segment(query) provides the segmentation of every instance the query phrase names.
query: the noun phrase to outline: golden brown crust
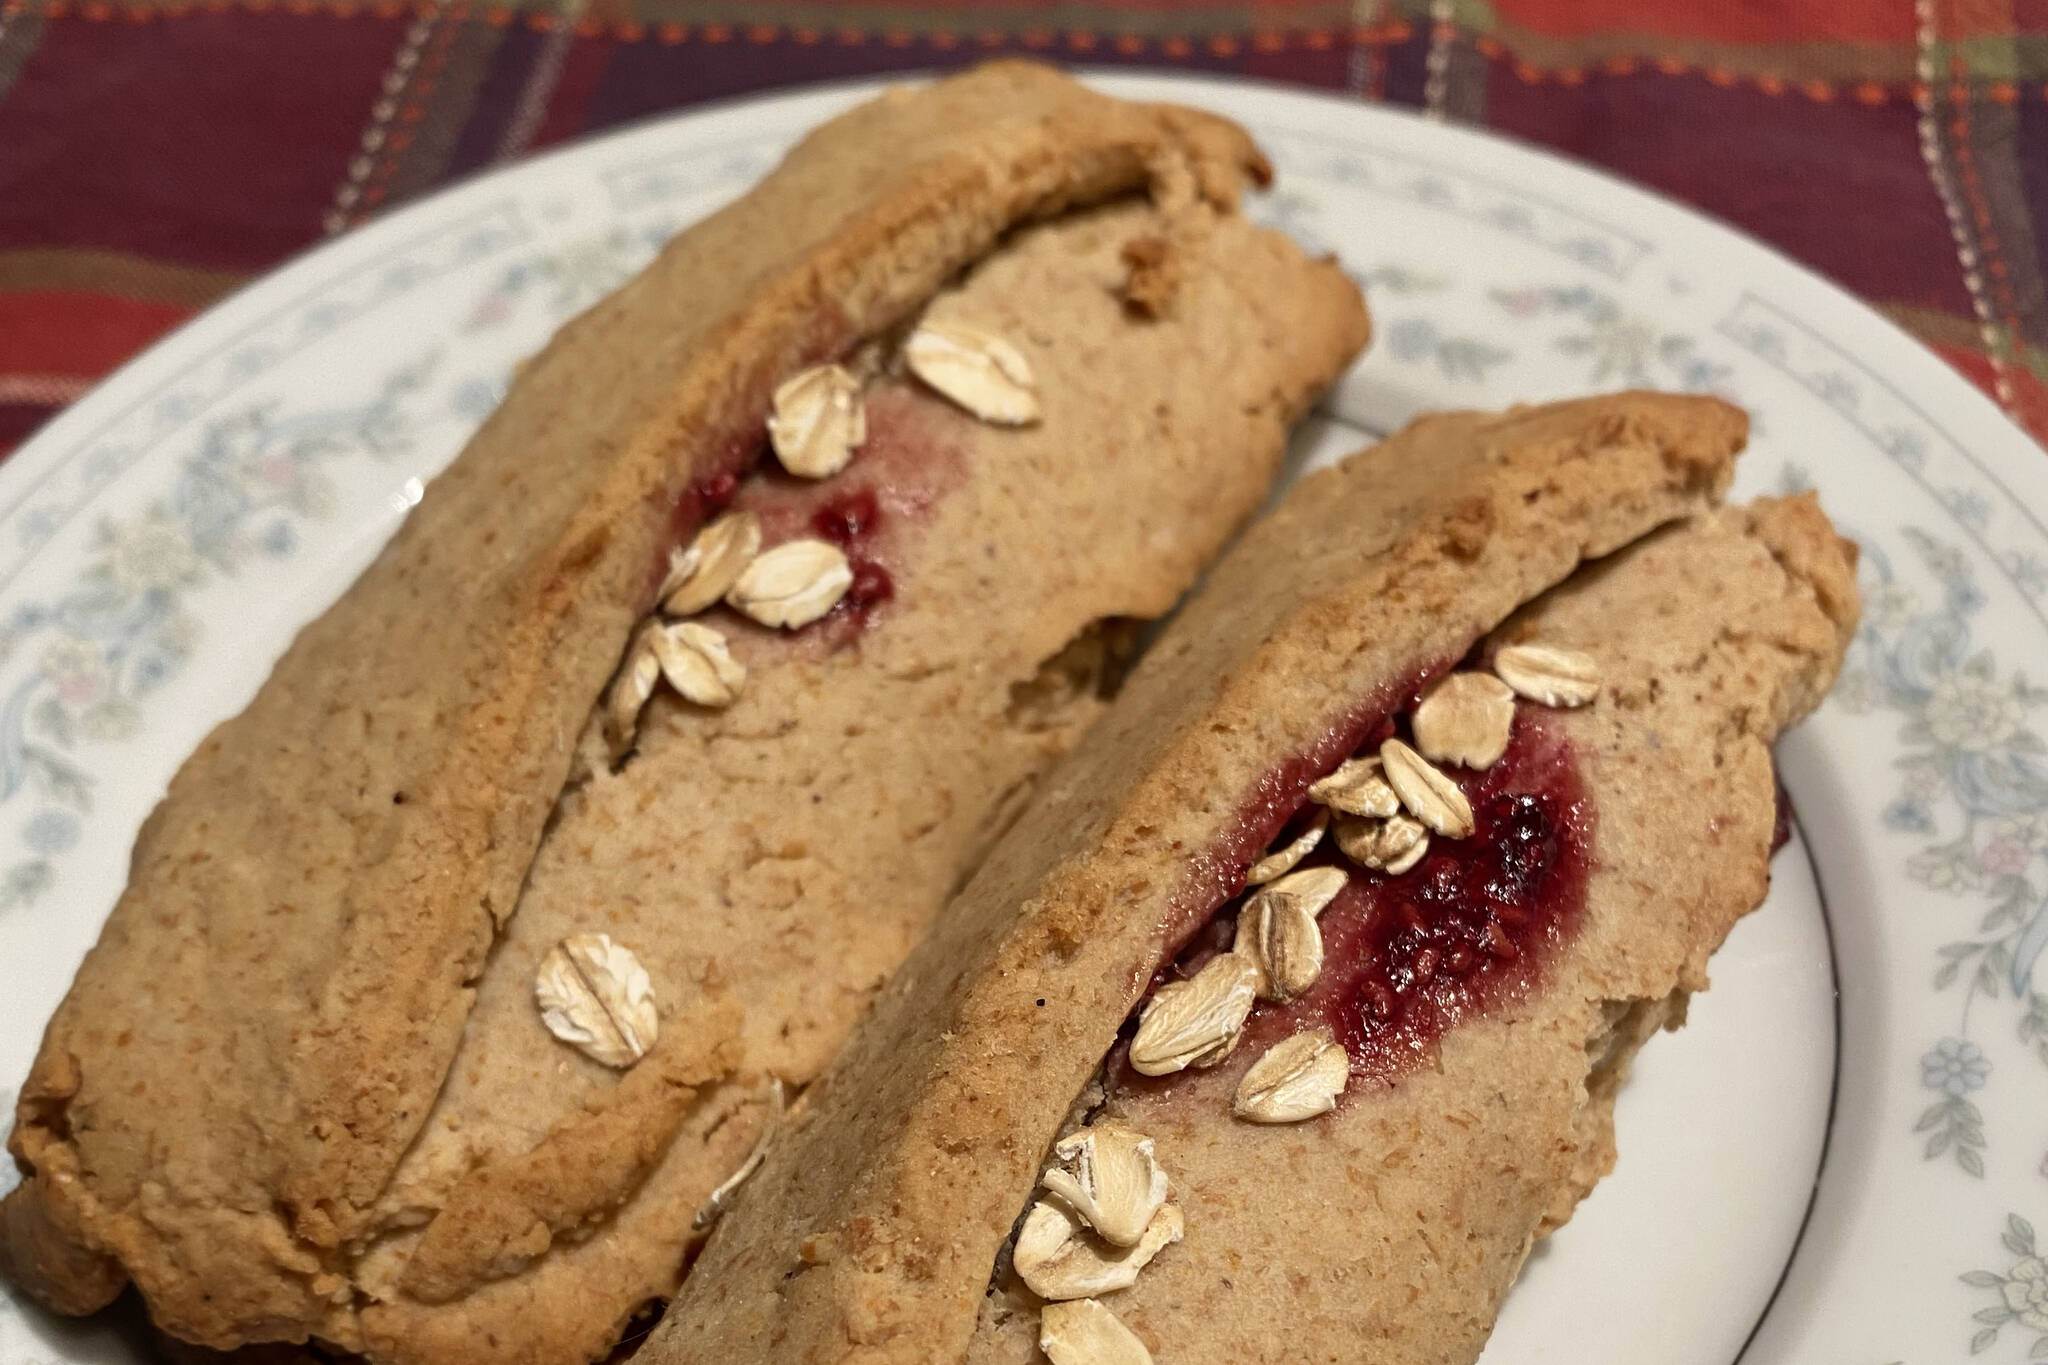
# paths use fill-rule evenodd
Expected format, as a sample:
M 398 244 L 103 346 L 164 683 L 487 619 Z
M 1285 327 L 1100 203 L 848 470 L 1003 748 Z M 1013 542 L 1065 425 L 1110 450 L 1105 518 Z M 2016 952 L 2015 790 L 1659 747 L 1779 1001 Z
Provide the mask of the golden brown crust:
M 211 734 L 140 833 L 129 886 L 51 1027 L 23 1092 L 12 1147 L 30 1173 L 4 1205 L 0 1268 L 68 1311 L 94 1307 L 133 1275 L 164 1325 L 210 1342 L 352 1332 L 345 1260 L 429 1110 L 460 1037 L 489 947 L 511 909 L 571 760 L 572 743 L 648 596 L 678 498 L 752 448 L 775 379 L 899 322 L 1014 224 L 1150 184 L 1162 204 L 1224 203 L 1259 162 L 1241 133 L 1217 120 L 1108 101 L 1040 68 L 1008 63 L 870 103 L 810 136 L 756 191 L 679 238 L 641 276 L 562 330 L 349 595 L 301 633 L 247 711 Z
M 990 1269 L 1048 1145 L 1139 994 L 1158 955 L 1214 903 L 1199 890 L 1205 877 L 1242 874 L 1210 866 L 1205 852 L 1234 822 L 1278 757 L 1314 751 L 1362 698 L 1425 665 L 1455 658 L 1520 605 L 1595 557 L 1709 505 L 1724 488 L 1745 428 L 1741 413 L 1711 400 L 1631 394 L 1503 414 L 1427 417 L 1370 452 L 1306 480 L 1231 552 L 1134 673 L 1116 706 L 1047 782 L 1042 796 L 915 950 L 744 1192 L 647 1349 L 648 1359 L 804 1362 L 950 1360 L 966 1349 Z
M 0 1259 L 11 1278 L 44 1304 L 61 1313 L 80 1314 L 92 1312 L 112 1301 L 126 1281 L 117 1264 L 80 1245 L 66 1232 L 80 1217 L 71 1206 L 78 1183 L 75 1163 L 68 1162 L 49 1173 L 49 1188 L 44 1198 L 0 1204 Z
M 749 673 L 738 702 L 713 714 L 658 699 L 643 719 L 636 756 L 619 772 L 596 771 L 563 800 L 484 979 L 447 1087 L 388 1190 L 377 1252 L 355 1267 L 366 1349 L 385 1361 L 560 1361 L 601 1353 L 642 1302 L 673 1293 L 698 1204 L 738 1164 L 760 1129 L 766 1076 L 800 1088 L 823 1068 L 873 991 L 1053 761 L 1103 707 L 1098 619 L 1159 615 L 1267 488 L 1289 418 L 1360 340 L 1357 301 L 1332 270 L 1239 218 L 1219 216 L 1183 238 L 1180 306 L 1164 320 L 1129 316 L 1112 289 L 1123 243 L 1160 229 L 1161 210 L 1126 201 L 1020 230 L 928 310 L 1012 337 L 1028 358 L 1044 400 L 1043 421 L 1021 431 L 980 424 L 904 376 L 883 375 L 865 392 L 870 438 L 846 473 L 816 486 L 764 479 L 739 495 L 775 528 L 802 524 L 814 505 L 878 488 L 877 532 L 859 550 L 893 574 L 896 595 L 844 649 L 820 650 L 817 636 L 776 637 L 714 612 Z M 613 1083 L 599 1068 L 574 1064 L 536 1022 L 528 988 L 536 958 L 561 934 L 598 925 L 636 948 L 664 1000 L 688 1000 L 700 976 L 745 1004 L 737 1065 L 686 1105 L 665 1108 L 659 1161 L 593 1145 L 603 1134 L 561 1119 Z M 551 1217 L 537 1222 L 517 1189 L 556 1182 Z M 517 1319 L 521 1332 L 485 1348 L 478 1327 Z M 479 1235 L 484 1220 L 515 1235 Z
M 1383 1365 L 1471 1365 L 1533 1241 L 1558 1226 L 1614 1162 L 1613 1099 L 1637 1049 L 1661 1027 L 1681 1021 L 1688 993 L 1705 987 L 1707 958 L 1765 893 L 1775 808 L 1770 741 L 1814 706 L 1832 683 L 1855 625 L 1854 549 L 1837 537 L 1810 497 L 1721 510 L 1651 536 L 1544 595 L 1495 632 L 1488 647 L 1534 639 L 1586 650 L 1601 662 L 1602 699 L 1584 710 L 1542 713 L 1541 724 L 1569 745 L 1594 816 L 1591 867 L 1579 929 L 1526 997 L 1504 1001 L 1451 1029 L 1435 1061 L 1391 1085 L 1352 1093 L 1335 1115 L 1268 1129 L 1232 1119 L 1229 1098 L 1253 1051 L 1149 1093 L 1113 1087 L 1101 1115 L 1151 1135 L 1187 1216 L 1188 1235 L 1109 1304 L 1167 1358 L 1190 1365 L 1261 1365 L 1339 1357 L 1363 1340 Z M 968 1361 L 981 1365 L 1036 1359 L 1036 1299 L 1009 1284 L 988 1303 Z
M 700 1007 L 671 1015 L 655 1048 L 614 1087 L 593 1097 L 584 1111 L 559 1120 L 536 1147 L 475 1168 L 453 1184 L 404 1268 L 402 1290 L 425 1304 L 445 1303 L 490 1279 L 517 1271 L 545 1252 L 554 1238 L 602 1219 L 635 1190 L 667 1149 L 688 1107 L 706 1085 L 738 1071 L 745 1057 L 739 1039 L 745 1012 L 723 992 Z

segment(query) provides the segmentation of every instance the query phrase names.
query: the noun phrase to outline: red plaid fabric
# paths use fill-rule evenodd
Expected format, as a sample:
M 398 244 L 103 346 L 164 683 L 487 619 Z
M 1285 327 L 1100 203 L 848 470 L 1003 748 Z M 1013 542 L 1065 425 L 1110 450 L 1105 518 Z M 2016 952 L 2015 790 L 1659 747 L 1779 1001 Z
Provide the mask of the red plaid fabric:
M 1191 0 L 708 3 L 697 0 L 532 0 L 520 6 L 449 0 L 0 0 L 0 451 L 6 450 L 163 330 L 282 258 L 459 176 L 629 119 L 767 88 L 863 74 L 959 65 L 1001 52 L 1092 64 L 1188 67 L 1290 82 L 1416 107 L 1555 147 L 1694 204 L 1776 245 L 1867 298 L 1965 372 L 2038 436 L 2048 436 L 2048 262 L 2038 233 L 2048 202 L 2048 0 L 1495 0 L 1487 6 L 1436 0 L 1263 0 L 1230 6 Z

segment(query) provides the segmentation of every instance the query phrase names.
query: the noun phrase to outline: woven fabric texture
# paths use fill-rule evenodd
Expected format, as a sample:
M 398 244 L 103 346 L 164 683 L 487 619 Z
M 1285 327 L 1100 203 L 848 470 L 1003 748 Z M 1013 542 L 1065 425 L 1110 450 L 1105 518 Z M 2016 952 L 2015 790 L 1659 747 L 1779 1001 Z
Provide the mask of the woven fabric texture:
M 2048 202 L 2048 0 L 1269 0 L 1245 5 L 1153 0 L 1090 4 L 971 0 L 700 3 L 696 0 L 525 0 L 512 4 L 362 0 L 7 0 L 0 4 L 0 454 L 168 327 L 291 255 L 456 178 L 606 127 L 711 100 L 836 78 L 954 66 L 1003 53 L 1088 65 L 1188 68 L 1285 82 L 1412 107 L 1549 146 L 1691 203 L 1768 241 L 1866 298 L 1968 375 L 2038 437 L 2048 436 L 2048 263 L 2039 237 Z

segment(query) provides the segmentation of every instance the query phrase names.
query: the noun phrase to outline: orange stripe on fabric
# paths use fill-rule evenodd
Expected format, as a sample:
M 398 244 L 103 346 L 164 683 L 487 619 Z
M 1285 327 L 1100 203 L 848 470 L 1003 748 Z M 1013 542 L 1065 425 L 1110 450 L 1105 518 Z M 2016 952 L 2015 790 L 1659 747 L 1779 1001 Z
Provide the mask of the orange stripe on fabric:
M 167 304 L 71 290 L 34 290 L 0 294 L 0 372 L 97 376 L 119 365 L 155 338 L 190 315 L 192 310 Z
M 1989 38 L 2009 38 L 2027 33 L 2034 25 L 2018 18 L 2013 0 L 1949 0 L 1946 27 L 1948 36 L 1955 41 Z
M 1494 0 L 1493 11 L 1501 18 L 1534 30 L 1566 37 L 1619 30 L 1643 35 L 1675 37 L 1710 37 L 1719 41 L 1748 45 L 1808 41 L 1910 44 L 1914 36 L 1912 17 L 1903 6 L 1860 0 L 1801 0 L 1796 4 L 1700 4 L 1695 0 L 1577 0 L 1566 6 L 1551 0 Z
M 184 266 L 128 252 L 86 247 L 28 247 L 0 250 L 0 297 L 15 292 L 58 290 L 148 301 L 189 310 L 207 305 L 247 280 L 245 273 Z
M 68 405 L 89 390 L 96 381 L 93 377 L 69 375 L 0 373 L 0 404 L 53 407 Z

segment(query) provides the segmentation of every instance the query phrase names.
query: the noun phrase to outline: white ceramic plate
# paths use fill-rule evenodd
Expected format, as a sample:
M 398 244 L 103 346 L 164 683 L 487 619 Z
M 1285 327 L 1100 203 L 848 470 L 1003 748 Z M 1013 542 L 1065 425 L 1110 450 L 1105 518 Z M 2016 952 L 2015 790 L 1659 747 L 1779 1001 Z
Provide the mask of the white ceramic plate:
M 1779 856 L 1771 901 L 1734 933 L 1686 1030 L 1649 1047 L 1619 1106 L 1620 1167 L 1530 1265 L 1485 1358 L 1572 1365 L 2009 1360 L 2048 1350 L 2048 1269 L 2030 1219 L 2048 1217 L 2048 977 L 2033 973 L 2048 937 L 2048 746 L 2036 735 L 2048 658 L 2048 458 L 1958 375 L 1866 307 L 1748 239 L 1645 193 L 1517 145 L 1332 98 L 1193 78 L 1102 78 L 1116 92 L 1207 105 L 1243 120 L 1275 158 L 1280 187 L 1255 211 L 1349 263 L 1370 291 L 1377 342 L 1301 439 L 1304 459 L 1327 461 L 1426 408 L 1501 405 L 1631 385 L 1720 392 L 1756 417 L 1740 493 L 1817 486 L 1830 513 L 1863 544 L 1866 623 L 1836 697 L 1780 753 L 1803 834 Z M 565 318 L 620 282 L 671 233 L 747 187 L 797 135 L 873 88 L 844 86 L 683 115 L 565 150 L 445 192 L 305 257 L 190 324 L 92 392 L 0 468 L 0 1104 L 8 1111 L 46 1019 L 118 892 L 137 825 L 206 729 L 243 706 L 293 632 L 347 585 L 501 394 L 511 367 Z M 129 1328 L 58 1323 L 0 1290 L 0 1365 L 137 1359 Z

